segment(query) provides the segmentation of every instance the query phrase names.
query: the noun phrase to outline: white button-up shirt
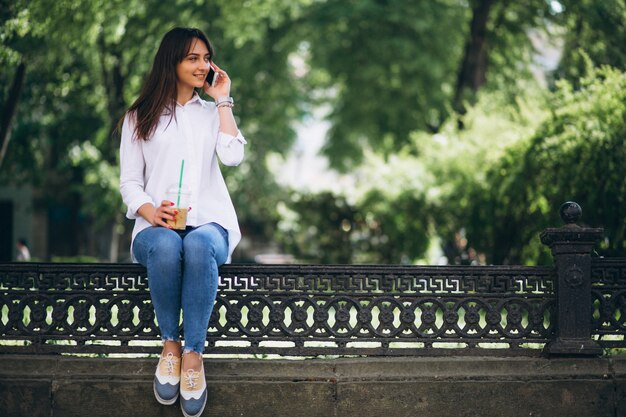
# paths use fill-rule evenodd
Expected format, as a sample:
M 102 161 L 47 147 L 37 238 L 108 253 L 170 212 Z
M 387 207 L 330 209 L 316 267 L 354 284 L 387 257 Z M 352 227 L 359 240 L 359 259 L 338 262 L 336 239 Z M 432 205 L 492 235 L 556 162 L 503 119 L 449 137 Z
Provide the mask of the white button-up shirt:
M 167 188 L 178 186 L 182 159 L 184 163 L 182 185 L 191 192 L 189 206 L 193 209 L 188 212 L 187 226 L 198 226 L 212 222 L 218 223 L 228 231 L 229 239 L 229 247 L 228 262 L 241 237 L 236 214 L 218 163 L 218 157 L 224 165 L 235 166 L 242 162 L 246 141 L 240 133 L 235 137 L 219 131 L 219 116 L 215 104 L 207 102 L 196 95 L 184 105 L 177 104 L 175 117 L 170 120 L 170 116 L 166 114 L 162 115 L 154 134 L 148 141 L 139 140 L 134 137 L 135 120 L 127 114 L 122 129 L 120 151 L 120 189 L 123 201 L 127 206 L 126 218 L 135 220 L 132 239 L 141 231 L 152 225 L 136 212 L 146 202 L 157 207 L 166 199 Z

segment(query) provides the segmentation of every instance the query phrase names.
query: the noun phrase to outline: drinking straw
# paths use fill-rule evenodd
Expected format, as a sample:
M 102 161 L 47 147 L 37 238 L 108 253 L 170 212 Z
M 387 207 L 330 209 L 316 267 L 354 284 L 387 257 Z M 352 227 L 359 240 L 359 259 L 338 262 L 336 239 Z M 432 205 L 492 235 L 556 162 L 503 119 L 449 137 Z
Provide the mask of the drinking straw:
M 183 175 L 184 167 L 184 158 L 181 163 L 180 174 L 179 182 L 177 199 L 177 203 L 176 207 L 180 207 L 180 196 L 181 192 Z

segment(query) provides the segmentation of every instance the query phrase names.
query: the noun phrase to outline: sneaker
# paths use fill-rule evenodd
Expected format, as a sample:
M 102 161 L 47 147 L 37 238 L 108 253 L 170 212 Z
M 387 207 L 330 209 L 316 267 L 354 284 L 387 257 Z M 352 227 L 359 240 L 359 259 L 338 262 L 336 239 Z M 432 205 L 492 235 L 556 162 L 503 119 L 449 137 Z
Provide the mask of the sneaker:
M 153 385 L 154 394 L 158 402 L 164 405 L 171 405 L 178 399 L 180 387 L 180 369 L 181 363 L 180 358 L 175 356 L 170 352 L 165 356 L 161 356 L 156 370 Z
M 181 377 L 180 396 L 180 401 L 182 412 L 185 417 L 197 417 L 201 415 L 205 407 L 207 399 L 207 391 L 206 382 L 203 365 L 200 371 L 196 371 L 190 369 L 183 373 Z

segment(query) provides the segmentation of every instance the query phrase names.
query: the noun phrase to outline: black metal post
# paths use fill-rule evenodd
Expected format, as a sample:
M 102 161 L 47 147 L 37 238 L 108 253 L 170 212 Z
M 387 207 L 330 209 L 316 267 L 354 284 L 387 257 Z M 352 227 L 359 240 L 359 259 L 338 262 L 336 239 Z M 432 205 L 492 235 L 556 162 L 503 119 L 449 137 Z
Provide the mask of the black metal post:
M 599 344 L 591 338 L 591 324 L 592 320 L 591 299 L 591 253 L 595 245 L 603 236 L 604 229 L 581 227 L 576 224 L 582 214 L 582 208 L 575 202 L 565 202 L 560 209 L 560 214 L 566 225 L 559 228 L 547 228 L 541 235 L 541 242 L 550 247 L 553 255 L 557 273 L 555 288 L 557 300 L 556 338 L 547 344 L 545 350 L 549 355 L 579 355 L 594 356 L 602 354 L 602 350 Z

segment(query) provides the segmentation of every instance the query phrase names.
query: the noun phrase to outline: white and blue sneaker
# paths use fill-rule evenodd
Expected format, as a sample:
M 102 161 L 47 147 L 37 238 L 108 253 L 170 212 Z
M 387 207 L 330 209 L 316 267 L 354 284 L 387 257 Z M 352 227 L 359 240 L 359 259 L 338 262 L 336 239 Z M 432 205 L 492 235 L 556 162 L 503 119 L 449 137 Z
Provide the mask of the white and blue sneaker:
M 158 402 L 164 405 L 171 405 L 178 399 L 180 388 L 180 372 L 181 362 L 180 358 L 175 356 L 170 352 L 165 356 L 161 356 L 156 370 L 153 385 L 154 394 Z
M 180 401 L 182 412 L 185 417 L 197 417 L 201 415 L 205 407 L 207 399 L 207 391 L 206 382 L 203 365 L 200 371 L 196 371 L 190 369 L 183 373 L 181 377 L 180 394 Z

